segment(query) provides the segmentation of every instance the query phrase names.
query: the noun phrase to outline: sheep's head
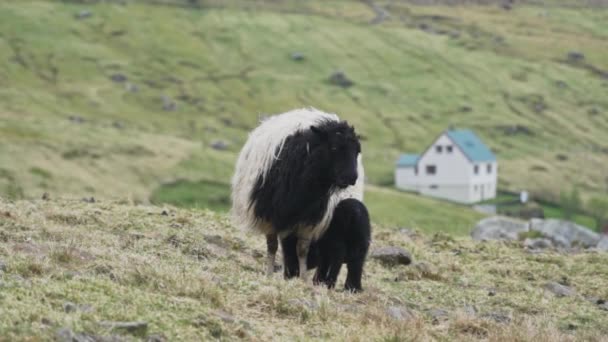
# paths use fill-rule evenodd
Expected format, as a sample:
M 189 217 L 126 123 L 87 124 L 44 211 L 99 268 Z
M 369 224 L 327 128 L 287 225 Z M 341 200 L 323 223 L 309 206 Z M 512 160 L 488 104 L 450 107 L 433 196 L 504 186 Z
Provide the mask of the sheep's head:
M 357 159 L 361 149 L 359 138 L 356 133 L 353 126 L 349 126 L 345 120 L 340 122 L 329 122 L 310 127 L 312 132 L 319 138 L 323 147 L 327 152 L 329 167 L 329 175 L 331 183 L 339 188 L 345 188 L 356 183 L 358 176 L 358 164 Z

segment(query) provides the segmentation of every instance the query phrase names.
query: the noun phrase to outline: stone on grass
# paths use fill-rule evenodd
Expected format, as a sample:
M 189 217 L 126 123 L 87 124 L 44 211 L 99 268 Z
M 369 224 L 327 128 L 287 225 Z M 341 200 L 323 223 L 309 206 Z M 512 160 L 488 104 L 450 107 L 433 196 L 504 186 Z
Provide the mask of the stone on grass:
M 521 233 L 525 233 L 529 231 L 529 227 L 528 223 L 517 220 L 499 216 L 485 218 L 479 221 L 471 233 L 472 238 L 477 241 L 500 240 L 518 240 Z
M 404 307 L 395 306 L 391 306 L 386 309 L 386 311 L 387 315 L 391 318 L 397 321 L 406 321 L 411 320 L 415 318 L 415 314 L 411 310 Z
M 538 232 L 543 236 L 551 240 L 556 246 L 568 248 L 578 246 L 587 248 L 596 247 L 600 239 L 600 235 L 585 227 L 579 225 L 572 222 L 555 219 L 532 219 L 530 222 L 530 231 Z
M 227 149 L 229 146 L 230 145 L 226 142 L 222 140 L 216 140 L 211 143 L 211 147 L 216 150 L 222 151 Z
M 109 329 L 115 332 L 132 334 L 138 336 L 145 336 L 147 332 L 148 326 L 148 322 L 115 322 L 105 321 L 100 323 L 101 326 Z
M 407 265 L 411 264 L 412 258 L 409 252 L 402 248 L 398 247 L 392 247 L 381 247 L 373 250 L 370 256 L 371 258 L 379 261 L 386 266 Z
M 575 295 L 576 293 L 573 289 L 567 286 L 560 284 L 556 282 L 549 282 L 544 285 L 544 288 L 549 291 L 556 295 L 558 297 L 569 297 Z
M 128 78 L 127 77 L 126 75 L 119 73 L 115 73 L 110 76 L 110 78 L 113 82 L 120 83 L 126 82 Z
M 89 18 L 92 16 L 92 12 L 88 10 L 82 10 L 75 14 L 75 18 L 78 19 L 84 19 Z
M 303 61 L 305 58 L 304 54 L 300 52 L 293 52 L 291 56 L 292 60 L 297 61 Z
M 353 81 L 348 78 L 344 72 L 340 71 L 336 71 L 331 74 L 329 78 L 329 82 L 334 85 L 336 85 L 345 88 L 351 87 L 354 83 Z
M 602 235 L 596 247 L 599 251 L 608 252 L 608 235 Z
M 523 243 L 524 247 L 530 249 L 544 249 L 553 247 L 553 243 L 549 239 L 543 238 L 526 238 Z

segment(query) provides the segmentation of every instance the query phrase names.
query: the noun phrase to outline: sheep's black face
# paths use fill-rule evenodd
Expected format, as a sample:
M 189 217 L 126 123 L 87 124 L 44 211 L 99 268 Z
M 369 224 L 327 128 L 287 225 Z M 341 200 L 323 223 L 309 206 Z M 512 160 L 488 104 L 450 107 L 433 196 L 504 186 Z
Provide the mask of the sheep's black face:
M 352 126 L 349 126 L 347 122 L 330 122 L 326 124 L 311 127 L 311 130 L 321 138 L 327 151 L 329 167 L 329 175 L 331 183 L 340 188 L 345 188 L 355 184 L 358 178 L 358 167 L 357 158 L 361 150 L 360 142 Z

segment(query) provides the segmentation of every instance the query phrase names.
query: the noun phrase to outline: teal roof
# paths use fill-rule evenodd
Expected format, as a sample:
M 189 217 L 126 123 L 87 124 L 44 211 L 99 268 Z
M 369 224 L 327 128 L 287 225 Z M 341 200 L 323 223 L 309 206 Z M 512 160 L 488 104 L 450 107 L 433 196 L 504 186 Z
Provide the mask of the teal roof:
M 418 161 L 420 156 L 416 154 L 401 154 L 397 162 L 397 166 L 400 167 L 412 167 L 416 165 Z
M 476 162 L 491 161 L 495 161 L 496 157 L 486 145 L 470 130 L 463 129 L 461 130 L 449 130 L 445 132 L 451 140 L 455 143 L 470 160 Z

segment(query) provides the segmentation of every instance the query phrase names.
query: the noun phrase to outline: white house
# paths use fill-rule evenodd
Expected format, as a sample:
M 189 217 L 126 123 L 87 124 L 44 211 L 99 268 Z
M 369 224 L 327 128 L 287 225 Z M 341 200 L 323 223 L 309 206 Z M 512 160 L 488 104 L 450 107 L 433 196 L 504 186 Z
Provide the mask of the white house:
M 473 203 L 494 198 L 496 193 L 498 165 L 496 157 L 486 145 L 470 130 L 450 130 L 444 131 L 421 155 L 409 154 L 402 154 L 397 162 L 395 173 L 395 183 L 397 188 L 417 192 L 421 194 L 462 203 Z

